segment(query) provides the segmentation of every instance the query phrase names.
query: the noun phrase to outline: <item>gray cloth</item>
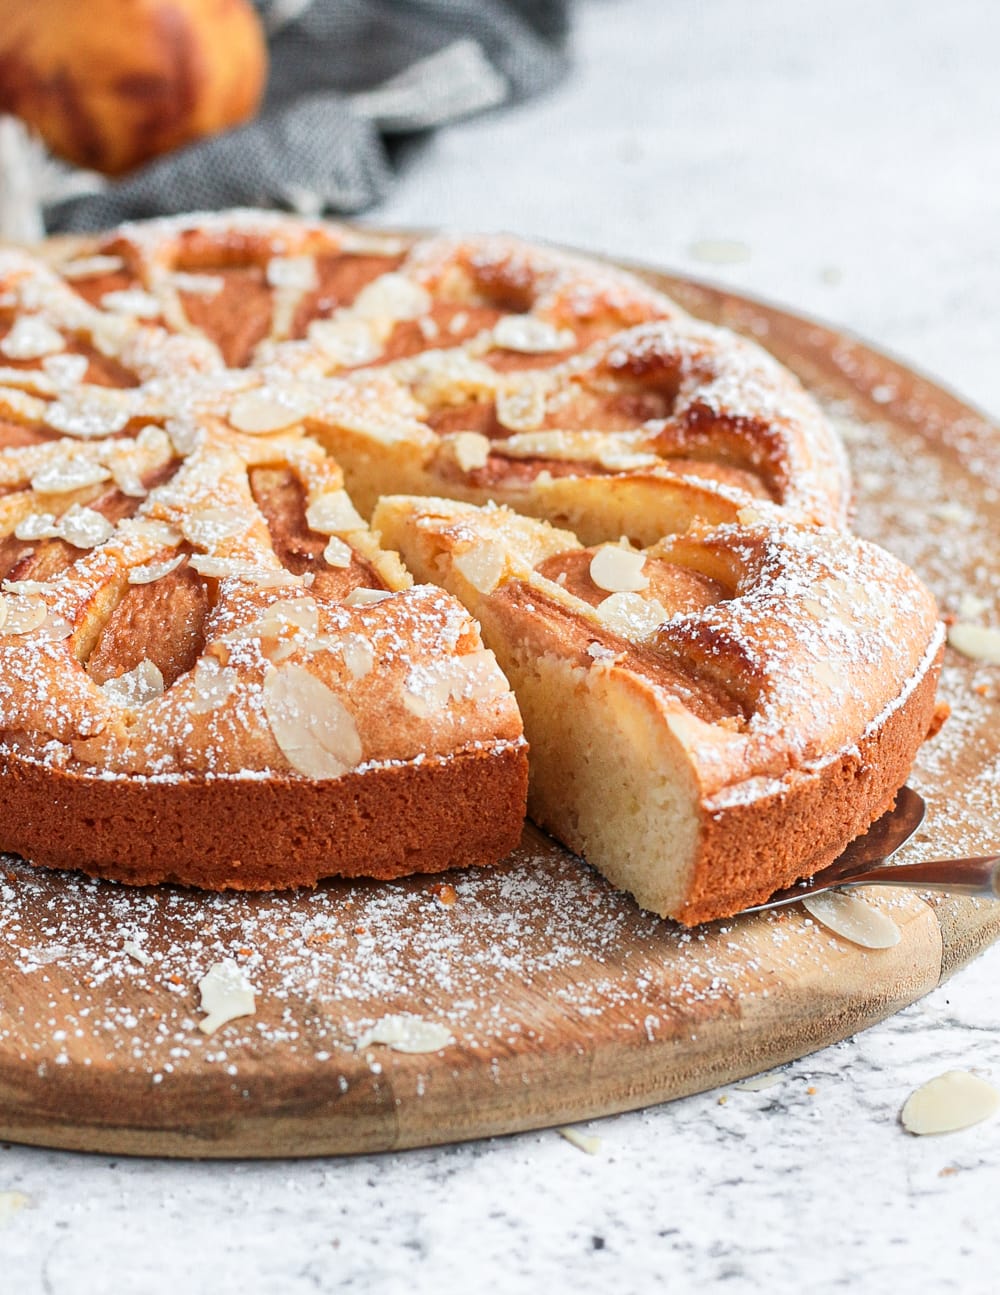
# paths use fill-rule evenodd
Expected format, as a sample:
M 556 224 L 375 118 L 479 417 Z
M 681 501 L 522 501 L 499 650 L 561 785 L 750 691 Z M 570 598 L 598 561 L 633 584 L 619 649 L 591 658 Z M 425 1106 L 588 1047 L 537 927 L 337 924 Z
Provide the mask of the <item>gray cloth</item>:
M 264 106 L 254 122 L 159 158 L 96 192 L 73 196 L 45 207 L 48 232 L 77 231 L 107 227 L 122 220 L 190 210 L 246 206 L 281 207 L 307 214 L 359 212 L 377 203 L 386 193 L 409 148 L 425 132 L 471 114 L 531 96 L 554 84 L 564 72 L 568 0 L 255 0 L 269 33 L 271 69 Z

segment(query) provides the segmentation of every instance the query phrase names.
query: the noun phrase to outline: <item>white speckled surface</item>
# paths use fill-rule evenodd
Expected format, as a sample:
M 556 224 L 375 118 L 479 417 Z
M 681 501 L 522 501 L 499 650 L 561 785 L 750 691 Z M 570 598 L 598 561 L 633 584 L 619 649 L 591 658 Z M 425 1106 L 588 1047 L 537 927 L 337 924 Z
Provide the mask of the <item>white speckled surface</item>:
M 774 1086 L 757 1092 L 726 1090 L 586 1126 L 602 1143 L 588 1156 L 552 1131 L 460 1147 L 342 1161 L 206 1164 L 115 1160 L 11 1147 L 0 1149 L 0 1291 L 72 1295 L 116 1291 L 365 1291 L 696 1290 L 722 1285 L 731 1292 L 908 1289 L 976 1293 L 996 1289 L 995 1199 L 1000 1185 L 1000 1118 L 963 1133 L 917 1140 L 901 1132 L 897 1113 L 912 1087 L 947 1068 L 973 1068 L 1000 1084 L 1000 1013 L 994 988 L 1000 952 L 994 949 L 932 996 L 864 1035 L 786 1068 Z M 511 229 L 700 274 L 847 326 L 934 375 L 992 413 L 1000 412 L 1000 366 L 995 362 L 1000 291 L 999 13 L 974 0 L 801 5 L 789 0 L 623 0 L 583 5 L 578 17 L 576 75 L 546 101 L 454 130 L 432 141 L 378 218 L 387 223 Z M 725 264 L 699 259 L 698 252 L 741 256 Z

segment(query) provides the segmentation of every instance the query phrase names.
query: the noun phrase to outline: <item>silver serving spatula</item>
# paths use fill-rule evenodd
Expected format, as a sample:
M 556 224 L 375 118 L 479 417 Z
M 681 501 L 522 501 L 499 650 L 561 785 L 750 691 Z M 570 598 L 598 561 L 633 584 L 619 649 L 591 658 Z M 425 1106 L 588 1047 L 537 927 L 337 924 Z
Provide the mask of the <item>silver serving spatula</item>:
M 918 863 L 886 866 L 888 859 L 912 836 L 923 820 L 927 806 L 919 794 L 904 786 L 898 793 L 895 806 L 874 823 L 867 832 L 850 843 L 835 862 L 813 876 L 771 896 L 767 902 L 742 910 L 749 913 L 780 907 L 833 888 L 854 885 L 887 885 L 920 889 L 929 889 L 1000 899 L 1000 854 L 978 857 L 935 860 Z

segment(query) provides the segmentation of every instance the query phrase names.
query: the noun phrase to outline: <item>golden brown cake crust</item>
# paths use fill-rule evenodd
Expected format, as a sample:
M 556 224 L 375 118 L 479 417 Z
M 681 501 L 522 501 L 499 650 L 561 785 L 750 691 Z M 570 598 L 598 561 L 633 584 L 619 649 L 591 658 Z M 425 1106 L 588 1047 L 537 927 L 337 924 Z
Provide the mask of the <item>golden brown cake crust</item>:
M 9 756 L 0 758 L 4 803 L 3 847 L 47 867 L 69 868 L 135 885 L 167 882 L 207 889 L 270 890 L 312 885 L 330 875 L 387 878 L 492 863 L 508 854 L 520 839 L 527 775 L 523 748 L 505 748 L 399 765 L 326 783 L 286 778 L 154 781 L 111 780 L 60 771 Z

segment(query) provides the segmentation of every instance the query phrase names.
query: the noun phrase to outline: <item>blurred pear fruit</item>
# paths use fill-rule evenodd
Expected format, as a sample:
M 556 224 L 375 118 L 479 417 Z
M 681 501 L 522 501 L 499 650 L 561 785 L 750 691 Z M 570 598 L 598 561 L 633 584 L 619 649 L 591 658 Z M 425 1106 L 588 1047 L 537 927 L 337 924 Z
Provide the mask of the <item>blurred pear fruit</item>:
M 267 75 L 267 51 L 261 24 L 249 0 L 0 0 L 0 112 L 15 114 L 36 130 L 53 153 L 78 165 L 115 176 L 163 153 L 248 120 L 259 106 Z

